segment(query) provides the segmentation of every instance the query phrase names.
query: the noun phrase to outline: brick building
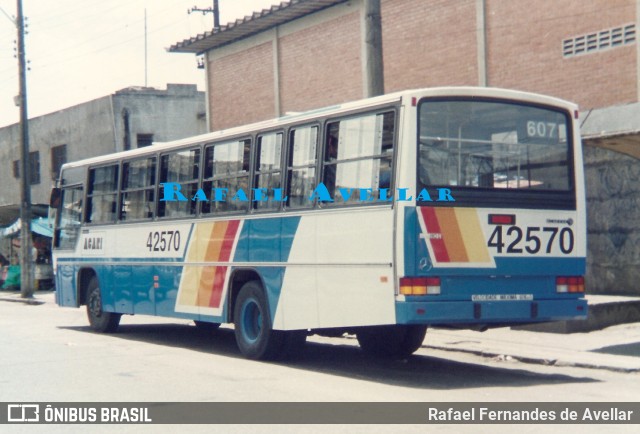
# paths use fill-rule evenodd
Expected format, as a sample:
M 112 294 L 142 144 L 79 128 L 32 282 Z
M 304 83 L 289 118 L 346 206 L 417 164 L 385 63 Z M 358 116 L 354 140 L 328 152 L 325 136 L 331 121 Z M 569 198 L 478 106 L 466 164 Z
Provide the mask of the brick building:
M 640 156 L 640 49 L 636 34 L 640 18 L 640 0 L 544 0 L 533 2 L 524 0 L 381 0 L 385 92 L 422 87 L 460 85 L 503 87 L 547 94 L 577 102 L 581 109 L 585 148 L 589 209 L 589 256 L 588 279 L 590 292 L 639 293 L 635 284 L 640 278 L 640 166 L 635 158 Z M 367 73 L 364 64 L 364 0 L 291 0 L 207 33 L 176 43 L 170 51 L 203 54 L 207 80 L 208 120 L 210 129 L 215 130 L 361 98 L 364 94 Z

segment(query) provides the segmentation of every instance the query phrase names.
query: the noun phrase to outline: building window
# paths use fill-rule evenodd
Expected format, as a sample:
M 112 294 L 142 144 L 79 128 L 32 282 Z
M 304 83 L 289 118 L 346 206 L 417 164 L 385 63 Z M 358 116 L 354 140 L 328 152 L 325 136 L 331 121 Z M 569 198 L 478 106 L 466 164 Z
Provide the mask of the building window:
M 29 154 L 30 168 L 30 176 L 32 185 L 40 183 L 40 170 L 39 151 L 34 151 Z
M 586 54 L 632 44 L 636 42 L 636 27 L 634 23 L 577 36 L 563 40 L 562 49 L 564 58 Z
M 153 134 L 137 134 L 137 144 L 138 148 L 146 147 L 152 145 L 153 141 Z
M 58 179 L 62 165 L 67 162 L 66 145 L 61 145 L 59 146 L 55 146 L 51 148 L 51 171 L 52 179 Z
M 40 172 L 39 155 L 39 151 L 34 151 L 29 154 L 30 172 L 31 185 L 40 184 Z M 21 160 L 13 160 L 13 174 L 14 178 L 19 179 L 20 177 L 20 172 Z

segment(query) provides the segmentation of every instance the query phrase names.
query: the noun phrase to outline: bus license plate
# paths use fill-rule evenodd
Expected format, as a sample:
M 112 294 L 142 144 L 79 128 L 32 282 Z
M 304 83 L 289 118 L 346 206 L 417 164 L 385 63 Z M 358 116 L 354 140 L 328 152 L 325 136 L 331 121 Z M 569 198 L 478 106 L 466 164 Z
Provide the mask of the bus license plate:
M 533 300 L 533 294 L 481 294 L 479 295 L 472 295 L 472 301 L 528 301 Z

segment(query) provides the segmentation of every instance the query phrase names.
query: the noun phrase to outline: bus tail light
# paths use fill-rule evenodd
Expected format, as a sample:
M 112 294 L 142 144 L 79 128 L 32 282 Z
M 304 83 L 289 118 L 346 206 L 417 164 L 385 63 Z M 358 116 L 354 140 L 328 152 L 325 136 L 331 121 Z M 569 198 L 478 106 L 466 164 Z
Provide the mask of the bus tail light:
M 489 214 L 488 221 L 490 225 L 515 225 L 516 221 L 516 216 L 512 214 Z
M 416 296 L 425 295 L 439 295 L 441 287 L 440 278 L 438 277 L 427 277 L 413 278 L 405 277 L 400 279 L 400 294 L 405 295 L 412 295 Z
M 561 293 L 584 293 L 585 291 L 584 277 L 580 276 L 573 276 L 569 277 L 556 277 L 556 292 Z

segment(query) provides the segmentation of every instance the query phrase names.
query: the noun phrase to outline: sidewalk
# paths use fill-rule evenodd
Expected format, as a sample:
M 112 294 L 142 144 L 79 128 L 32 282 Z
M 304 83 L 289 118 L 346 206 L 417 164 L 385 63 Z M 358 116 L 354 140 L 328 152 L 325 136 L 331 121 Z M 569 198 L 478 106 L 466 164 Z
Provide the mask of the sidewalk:
M 603 369 L 618 372 L 640 372 L 640 321 L 585 332 L 566 334 L 551 332 L 514 329 L 506 327 L 488 330 L 484 332 L 430 328 L 422 348 L 459 352 L 494 358 L 511 359 L 526 363 L 560 366 L 570 366 L 597 369 Z M 32 299 L 22 299 L 18 291 L 0 291 L 0 301 L 19 302 L 35 305 L 44 304 L 55 304 L 55 291 L 37 291 Z M 638 298 L 627 298 L 603 297 L 596 300 L 590 299 L 589 303 L 638 303 Z M 628 316 L 622 320 L 629 320 Z
M 424 347 L 441 350 L 462 352 L 494 358 L 511 359 L 526 363 L 560 366 L 568 366 L 597 369 L 603 369 L 619 372 L 640 372 L 640 322 L 612 326 L 605 329 L 581 333 L 563 334 L 498 328 L 480 332 L 466 330 L 428 329 Z

